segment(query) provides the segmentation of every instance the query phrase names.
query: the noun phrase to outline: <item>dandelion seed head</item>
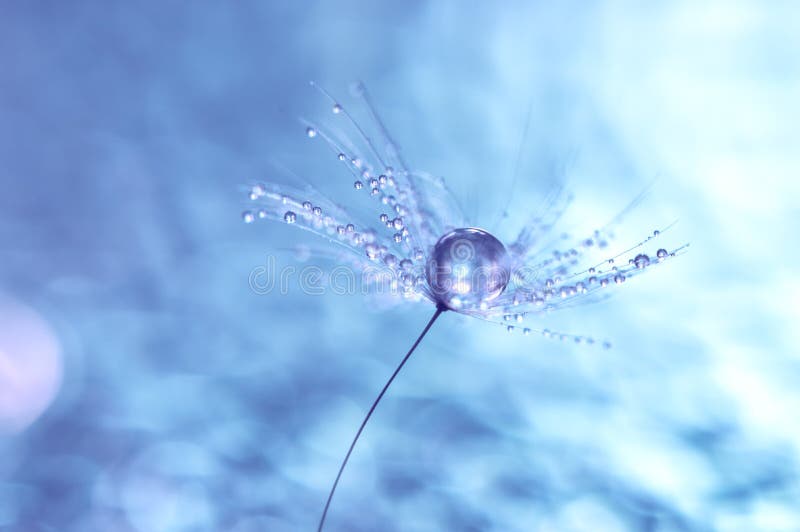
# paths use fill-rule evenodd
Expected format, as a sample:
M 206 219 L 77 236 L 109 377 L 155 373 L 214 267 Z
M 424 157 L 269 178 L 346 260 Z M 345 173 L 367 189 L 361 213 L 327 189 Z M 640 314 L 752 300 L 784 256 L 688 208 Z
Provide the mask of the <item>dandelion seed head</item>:
M 618 285 L 668 260 L 685 248 L 652 250 L 644 248 L 654 239 L 662 239 L 667 227 L 648 232 L 640 242 L 620 253 L 609 252 L 616 236 L 611 224 L 595 226 L 581 235 L 559 229 L 559 220 L 573 198 L 559 189 L 522 227 L 516 238 L 502 241 L 490 231 L 474 227 L 443 179 L 411 168 L 367 99 L 364 87 L 356 94 L 370 119 L 367 123 L 356 123 L 348 107 L 343 107 L 332 96 L 321 90 L 333 110 L 321 123 L 304 122 L 305 132 L 332 160 L 341 161 L 329 178 L 334 183 L 340 180 L 365 193 L 353 194 L 353 203 L 336 203 L 310 186 L 295 188 L 270 182 L 254 184 L 245 191 L 254 207 L 241 215 L 246 223 L 264 219 L 282 221 L 325 239 L 334 245 L 329 249 L 318 246 L 311 252 L 354 268 L 357 273 L 381 272 L 365 285 L 383 288 L 374 291 L 377 298 L 399 301 L 429 301 L 438 307 L 506 326 L 516 323 L 536 324 L 532 327 L 511 329 L 526 334 L 535 332 L 554 339 L 566 338 L 591 345 L 590 337 L 554 332 L 543 333 L 543 322 L 552 312 L 606 299 Z

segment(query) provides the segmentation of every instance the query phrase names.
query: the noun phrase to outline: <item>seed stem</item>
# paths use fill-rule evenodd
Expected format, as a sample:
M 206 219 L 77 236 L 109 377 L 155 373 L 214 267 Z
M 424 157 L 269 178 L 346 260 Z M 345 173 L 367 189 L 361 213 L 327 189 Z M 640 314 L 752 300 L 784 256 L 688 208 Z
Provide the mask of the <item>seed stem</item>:
M 368 421 L 387 390 L 419 344 L 426 335 L 433 324 L 442 313 L 447 310 L 444 306 L 439 305 L 427 324 L 410 349 L 403 358 L 374 401 L 362 422 L 343 460 L 329 494 L 318 527 L 317 532 L 322 532 L 325 521 L 330 504 L 344 469 L 359 438 Z

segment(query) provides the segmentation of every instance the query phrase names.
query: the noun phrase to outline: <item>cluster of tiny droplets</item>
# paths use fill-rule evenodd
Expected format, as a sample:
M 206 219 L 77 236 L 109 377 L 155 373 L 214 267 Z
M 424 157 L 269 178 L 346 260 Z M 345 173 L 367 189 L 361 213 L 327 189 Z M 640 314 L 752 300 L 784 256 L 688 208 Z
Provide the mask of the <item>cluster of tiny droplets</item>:
M 313 85 L 331 104 L 332 113 L 341 118 L 355 131 L 355 140 L 308 122 L 305 132 L 309 139 L 321 138 L 353 179 L 352 186 L 355 191 L 372 197 L 380 205 L 373 223 L 357 223 L 347 211 L 316 191 L 298 190 L 270 183 L 258 183 L 249 190 L 249 198 L 258 208 L 245 210 L 241 216 L 246 224 L 261 220 L 278 220 L 318 235 L 345 248 L 341 258 L 347 258 L 358 268 L 377 267 L 384 271 L 391 284 L 391 293 L 412 300 L 427 300 L 439 304 L 423 272 L 439 237 L 459 226 L 461 213 L 441 205 L 457 205 L 443 180 L 408 170 L 375 111 L 365 96 L 362 100 L 376 127 L 380 144 L 376 144 L 342 106 L 322 88 Z M 556 223 L 568 204 L 570 198 L 556 197 L 541 214 L 526 224 L 515 240 L 506 246 L 511 260 L 512 279 L 501 296 L 468 308 L 452 308 L 458 312 L 502 325 L 510 332 L 537 333 L 546 338 L 609 347 L 609 343 L 589 337 L 524 326 L 528 319 L 605 298 L 604 289 L 617 285 L 683 252 L 687 245 L 671 250 L 660 248 L 649 255 L 642 250 L 668 228 L 657 230 L 642 241 L 622 252 L 583 268 L 593 250 L 606 248 L 612 238 L 611 227 L 598 230 L 565 249 L 555 249 L 551 243 Z M 569 235 L 561 235 L 560 241 L 569 240 Z M 362 86 L 359 95 L 365 94 Z

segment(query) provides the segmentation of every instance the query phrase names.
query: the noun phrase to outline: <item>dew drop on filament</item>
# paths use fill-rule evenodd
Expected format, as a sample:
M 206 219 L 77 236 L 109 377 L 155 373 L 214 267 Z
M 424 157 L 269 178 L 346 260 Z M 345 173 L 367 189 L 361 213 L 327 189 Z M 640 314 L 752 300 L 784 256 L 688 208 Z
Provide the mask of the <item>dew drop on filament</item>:
M 291 224 L 295 223 L 296 221 L 296 215 L 297 214 L 292 211 L 287 211 L 284 215 L 283 219 L 286 223 Z
M 316 129 L 312 127 L 308 127 L 306 130 L 306 135 L 307 133 L 308 138 L 313 138 L 317 136 L 317 132 Z

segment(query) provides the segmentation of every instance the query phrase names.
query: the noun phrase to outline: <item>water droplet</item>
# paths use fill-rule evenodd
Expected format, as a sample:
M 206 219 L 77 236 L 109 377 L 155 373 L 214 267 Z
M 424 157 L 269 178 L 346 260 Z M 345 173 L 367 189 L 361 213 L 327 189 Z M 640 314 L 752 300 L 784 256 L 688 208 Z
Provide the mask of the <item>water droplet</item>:
M 404 259 L 400 261 L 399 265 L 400 269 L 407 272 L 411 270 L 413 266 L 413 264 L 411 260 L 407 259 Z
M 242 214 L 242 220 L 246 223 L 248 224 L 253 222 L 255 218 L 252 212 L 250 211 L 244 211 Z
M 531 329 L 529 328 L 524 328 L 523 331 L 523 335 L 527 336 L 531 333 Z
M 393 268 L 397 265 L 397 259 L 395 255 L 392 254 L 388 254 L 384 256 L 384 262 L 388 267 Z
M 643 269 L 649 265 L 650 261 L 649 257 L 645 254 L 639 254 L 633 260 L 635 265 L 637 269 Z
M 510 325 L 508 326 L 507 327 L 507 332 L 511 333 L 512 332 L 514 331 L 515 327 Z
M 554 284 L 554 281 L 551 279 L 547 279 L 545 282 L 545 286 L 548 288 L 552 288 Z
M 424 253 L 422 249 L 420 248 L 415 248 L 414 251 L 414 259 L 418 261 L 422 261 L 424 258 Z
M 516 314 L 515 317 L 516 322 L 521 323 L 522 323 L 524 318 L 523 314 Z
M 258 218 L 260 219 L 264 219 L 266 218 L 268 214 L 266 210 L 264 209 L 260 209 L 257 213 Z
M 395 233 L 393 236 L 393 240 L 397 243 L 401 243 L 403 239 L 403 235 L 400 233 Z
M 616 274 L 613 279 L 616 284 L 622 284 L 626 279 L 626 277 L 625 276 L 621 274 Z
M 588 283 L 590 284 L 594 284 L 597 282 L 597 278 L 596 276 L 592 276 L 588 278 Z
M 343 153 L 339 153 L 337 157 L 339 161 L 345 161 L 346 159 L 346 155 Z
M 608 259 L 608 264 L 614 264 L 614 258 Z
M 365 250 L 366 254 L 369 259 L 373 260 L 377 259 L 379 253 L 378 248 L 378 247 L 373 244 L 370 243 L 365 246 Z
M 379 194 L 380 192 L 378 188 L 372 188 L 370 194 L 373 196 L 375 196 Z
M 335 104 L 334 104 L 332 108 L 332 112 L 335 114 L 338 114 L 342 112 L 342 107 L 337 103 Z
M 313 214 L 317 216 L 321 216 L 322 212 L 322 210 L 320 207 L 316 206 L 317 207 L 313 207 Z
M 341 225 L 339 225 L 336 230 L 337 232 L 337 234 L 341 235 L 345 234 L 345 227 Z
M 350 233 L 354 232 L 354 225 L 352 224 L 347 224 L 345 228 L 346 232 Z
M 667 250 L 662 248 L 657 251 L 657 257 L 660 259 L 666 258 L 668 255 L 668 254 Z
M 387 182 L 387 176 L 382 174 L 378 178 L 378 180 L 381 185 L 385 185 Z
M 602 278 L 600 282 L 601 287 L 605 287 L 608 286 L 609 282 L 608 278 Z
M 353 185 L 356 190 L 360 190 L 362 189 L 364 185 L 362 181 L 358 180 L 354 182 L 354 185 Z
M 592 268 L 589 268 L 588 273 L 590 273 L 591 274 L 596 272 L 596 269 L 594 267 L 590 267 Z
M 306 130 L 306 135 L 307 133 L 308 138 L 313 138 L 317 136 L 317 131 L 316 129 L 312 127 L 308 127 Z
M 284 221 L 289 224 L 295 223 L 296 221 L 296 214 L 292 211 L 287 211 L 284 215 Z
M 382 213 L 379 218 L 382 223 L 386 223 L 388 220 L 388 215 L 384 213 Z
M 393 220 L 393 225 L 396 230 L 401 230 L 403 227 L 403 219 L 398 217 Z
M 658 236 L 660 235 L 660 231 L 659 230 L 655 230 L 653 233 L 653 236 Z
M 302 207 L 306 210 L 311 211 L 312 209 L 312 204 L 310 201 L 306 201 L 302 203 Z

